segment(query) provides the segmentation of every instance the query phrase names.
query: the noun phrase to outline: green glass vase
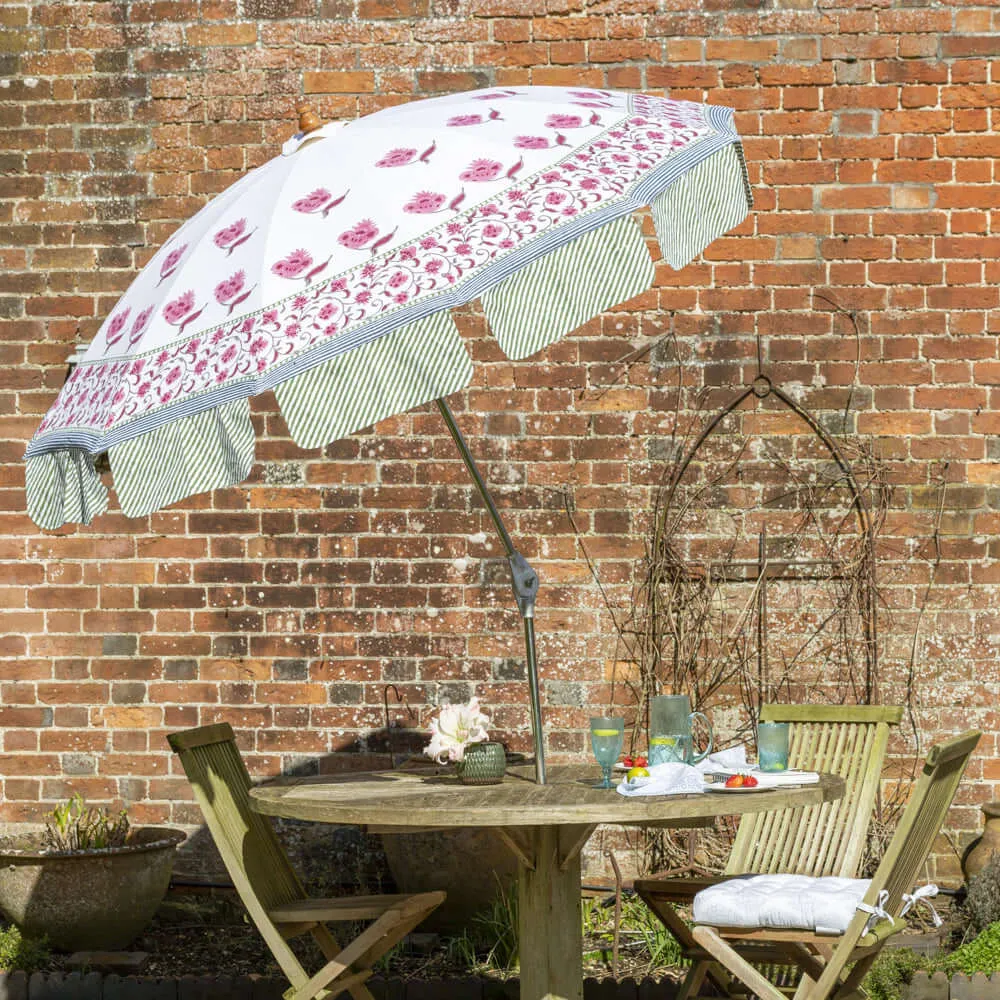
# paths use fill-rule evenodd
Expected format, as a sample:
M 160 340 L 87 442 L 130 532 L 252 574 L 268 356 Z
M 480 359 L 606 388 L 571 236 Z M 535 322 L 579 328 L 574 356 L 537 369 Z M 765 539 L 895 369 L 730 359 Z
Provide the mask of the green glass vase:
M 476 785 L 496 784 L 502 782 L 505 773 L 506 757 L 503 745 L 495 741 L 469 745 L 465 750 L 463 760 L 457 763 L 457 772 L 462 783 Z

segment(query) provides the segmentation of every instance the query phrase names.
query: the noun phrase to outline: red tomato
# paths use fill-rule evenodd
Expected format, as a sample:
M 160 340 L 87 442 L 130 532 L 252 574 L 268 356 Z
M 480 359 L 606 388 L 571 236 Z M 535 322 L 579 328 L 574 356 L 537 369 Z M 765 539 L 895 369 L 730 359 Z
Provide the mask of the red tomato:
M 647 759 L 644 755 L 639 755 L 634 759 L 635 766 L 646 767 L 648 763 Z
M 741 774 L 735 774 L 726 779 L 725 786 L 732 788 L 739 787 L 743 787 L 745 783 L 745 777 Z
M 750 775 L 746 775 L 744 778 L 744 787 L 756 787 L 758 784 L 758 780 L 754 776 Z

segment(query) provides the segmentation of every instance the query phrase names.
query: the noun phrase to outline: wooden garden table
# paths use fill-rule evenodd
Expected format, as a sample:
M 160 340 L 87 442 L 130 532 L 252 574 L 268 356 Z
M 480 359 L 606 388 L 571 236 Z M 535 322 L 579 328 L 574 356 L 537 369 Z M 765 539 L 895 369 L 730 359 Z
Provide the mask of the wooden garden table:
M 580 871 L 580 852 L 598 823 L 652 826 L 678 826 L 714 817 L 817 804 L 843 797 L 844 783 L 840 777 L 823 774 L 818 784 L 739 794 L 710 792 L 683 796 L 629 797 L 590 787 L 600 776 L 595 766 L 551 767 L 547 785 L 536 785 L 531 768 L 510 768 L 502 784 L 483 786 L 462 785 L 455 775 L 432 768 L 281 779 L 250 790 L 252 807 L 264 815 L 366 827 L 372 832 L 403 833 L 420 829 L 491 828 L 515 854 L 519 863 L 519 911 L 521 1000 L 583 1000 Z

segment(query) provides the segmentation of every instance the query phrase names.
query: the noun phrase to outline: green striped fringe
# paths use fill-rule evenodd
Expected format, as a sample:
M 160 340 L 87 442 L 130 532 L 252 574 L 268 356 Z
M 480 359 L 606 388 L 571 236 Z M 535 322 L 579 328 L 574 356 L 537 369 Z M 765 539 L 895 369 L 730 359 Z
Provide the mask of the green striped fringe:
M 742 222 L 752 205 L 752 197 L 747 181 L 740 143 L 734 143 L 719 150 L 684 174 L 653 200 L 650 208 L 663 258 L 675 271 L 684 267 L 714 240 Z
M 26 479 L 27 511 L 33 522 L 43 529 L 53 530 L 68 522 L 88 524 L 107 509 L 108 493 L 95 470 L 93 458 L 81 449 L 68 449 L 34 456 L 26 460 Z
M 445 310 L 400 328 L 376 340 L 345 353 L 275 387 L 275 394 L 293 440 L 302 448 L 316 448 L 384 419 L 464 388 L 472 378 L 473 366 L 449 311 Z
M 532 355 L 601 313 L 647 290 L 652 286 L 655 269 L 639 225 L 632 216 L 625 216 L 590 232 L 531 263 L 482 295 L 481 299 L 487 320 L 503 351 L 511 359 L 518 360 Z
M 255 437 L 250 417 L 249 399 L 240 399 L 170 423 L 109 449 L 109 456 L 116 490 L 123 514 L 130 517 L 142 516 L 193 494 L 237 484 L 248 476 L 253 465 Z

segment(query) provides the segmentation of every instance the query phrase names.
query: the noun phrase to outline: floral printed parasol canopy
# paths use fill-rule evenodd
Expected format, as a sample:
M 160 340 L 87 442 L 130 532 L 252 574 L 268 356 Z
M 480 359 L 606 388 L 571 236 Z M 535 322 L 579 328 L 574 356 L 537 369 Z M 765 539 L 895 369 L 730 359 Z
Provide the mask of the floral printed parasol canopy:
M 652 286 L 654 266 L 632 211 L 649 204 L 663 256 L 672 267 L 681 268 L 717 237 L 743 220 L 752 204 L 741 149 L 729 109 L 607 90 L 520 87 L 491 89 L 413 102 L 292 138 L 280 154 L 216 197 L 168 239 L 120 299 L 59 394 L 26 450 L 28 514 L 44 529 L 91 519 L 106 510 L 108 494 L 94 467 L 94 456 L 107 451 L 122 512 L 137 517 L 195 493 L 238 483 L 249 474 L 255 455 L 248 397 L 273 388 L 292 437 L 301 447 L 318 447 L 393 414 L 460 390 L 471 380 L 472 365 L 448 309 L 478 297 L 501 348 L 513 359 L 529 356 L 589 319 Z

